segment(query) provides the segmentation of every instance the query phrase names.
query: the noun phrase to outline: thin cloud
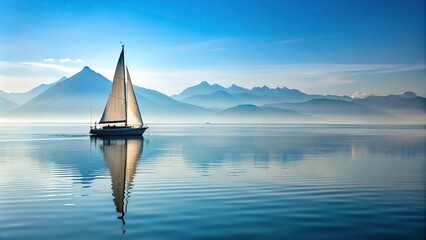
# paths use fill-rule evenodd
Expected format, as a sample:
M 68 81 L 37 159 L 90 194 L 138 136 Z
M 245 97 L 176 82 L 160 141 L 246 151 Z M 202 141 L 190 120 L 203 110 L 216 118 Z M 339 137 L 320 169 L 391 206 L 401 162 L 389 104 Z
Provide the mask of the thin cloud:
M 233 41 L 234 40 L 228 39 L 215 39 L 211 40 L 196 42 L 180 45 L 176 47 L 177 50 L 182 51 L 188 52 L 201 51 L 220 51 L 224 50 L 226 46 L 232 45 Z
M 279 44 L 289 44 L 303 42 L 309 40 L 309 38 L 301 38 L 297 39 L 286 39 L 276 42 Z
M 332 75 L 341 74 L 348 76 L 362 75 L 369 74 L 378 74 L 391 73 L 424 70 L 426 69 L 426 64 L 409 65 L 405 64 L 397 65 L 371 64 L 289 64 L 287 65 L 281 65 L 271 66 L 270 69 L 277 68 L 285 69 L 288 71 L 298 74 L 298 75 L 307 77 L 311 76 Z
M 386 70 L 380 71 L 376 72 L 378 73 L 387 73 L 402 72 L 415 71 L 422 70 L 426 69 L 426 64 L 420 64 L 416 65 L 401 65 L 395 68 L 390 68 Z
M 79 58 L 74 59 L 68 58 L 64 58 L 56 60 L 55 58 L 45 58 L 44 57 L 43 62 L 52 62 L 69 63 L 83 63 L 84 61 L 83 59 Z
M 69 58 L 62 58 L 64 59 L 60 59 L 59 62 L 63 63 L 67 62 L 71 62 L 71 59 Z
M 21 62 L 21 64 L 27 65 L 38 68 L 42 68 L 55 70 L 64 73 L 71 74 L 76 73 L 76 68 L 72 68 L 56 64 L 33 62 Z
M 337 77 L 333 77 L 329 78 L 321 79 L 315 83 L 318 85 L 325 86 L 330 86 L 343 85 L 355 82 L 355 80 L 343 79 L 345 78 Z
M 222 51 L 226 49 L 224 48 L 218 47 L 220 48 L 214 48 L 207 51 L 215 52 L 218 51 Z

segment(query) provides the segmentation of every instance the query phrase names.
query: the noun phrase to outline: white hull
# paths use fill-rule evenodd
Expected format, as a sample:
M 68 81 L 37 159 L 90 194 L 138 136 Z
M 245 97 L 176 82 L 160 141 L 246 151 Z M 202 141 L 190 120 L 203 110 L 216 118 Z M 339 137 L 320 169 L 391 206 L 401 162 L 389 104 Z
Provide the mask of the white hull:
M 143 135 L 143 134 L 148 127 L 118 127 L 114 128 L 96 128 L 98 129 L 93 128 L 90 130 L 90 134 L 100 136 L 120 136 L 139 135 Z

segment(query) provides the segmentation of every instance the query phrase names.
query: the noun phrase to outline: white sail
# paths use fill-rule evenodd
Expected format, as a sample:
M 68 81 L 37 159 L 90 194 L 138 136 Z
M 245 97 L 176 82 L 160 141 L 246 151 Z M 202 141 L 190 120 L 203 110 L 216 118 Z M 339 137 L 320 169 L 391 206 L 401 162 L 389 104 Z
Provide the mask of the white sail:
M 124 47 L 118 61 L 114 77 L 110 94 L 102 116 L 99 123 L 104 123 L 125 122 L 126 120 L 126 109 L 125 105 L 126 105 L 125 101 L 126 97 L 125 89 L 124 62 Z
M 127 124 L 130 125 L 136 125 L 140 126 L 144 124 L 143 123 L 139 108 L 136 97 L 134 91 L 133 86 L 129 72 L 126 66 L 127 76 Z

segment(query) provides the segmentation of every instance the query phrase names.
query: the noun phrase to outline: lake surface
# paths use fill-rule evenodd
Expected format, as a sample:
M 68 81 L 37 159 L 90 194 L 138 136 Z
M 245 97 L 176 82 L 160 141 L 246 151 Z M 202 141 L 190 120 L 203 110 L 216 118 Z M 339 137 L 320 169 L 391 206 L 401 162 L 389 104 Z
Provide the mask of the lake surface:
M 86 125 L 13 125 L 3 124 L 0 129 L 0 239 L 262 239 L 426 239 L 426 130 L 424 126 L 297 125 L 152 125 L 142 138 L 89 138 Z

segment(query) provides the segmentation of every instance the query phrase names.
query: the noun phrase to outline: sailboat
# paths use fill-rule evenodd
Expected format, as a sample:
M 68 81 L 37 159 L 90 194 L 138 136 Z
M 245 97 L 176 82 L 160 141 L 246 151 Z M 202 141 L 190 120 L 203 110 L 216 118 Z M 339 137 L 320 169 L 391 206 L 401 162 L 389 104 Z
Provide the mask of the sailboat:
M 148 127 L 144 126 L 130 76 L 129 71 L 125 63 L 124 56 L 124 45 L 122 45 L 122 49 L 115 72 L 111 90 L 102 116 L 99 122 L 100 126 L 99 127 L 95 121 L 95 126 L 91 126 L 90 134 L 101 136 L 112 136 L 135 135 L 142 135 Z

